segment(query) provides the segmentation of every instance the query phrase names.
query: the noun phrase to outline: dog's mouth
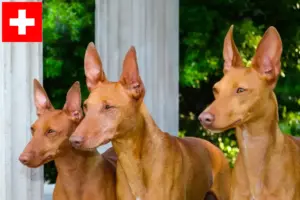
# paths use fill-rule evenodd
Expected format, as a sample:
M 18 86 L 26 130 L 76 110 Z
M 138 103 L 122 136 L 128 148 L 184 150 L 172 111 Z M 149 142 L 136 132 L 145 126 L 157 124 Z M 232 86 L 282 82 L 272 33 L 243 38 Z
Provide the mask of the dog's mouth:
M 112 139 L 109 137 L 102 137 L 100 134 L 99 136 L 87 138 L 82 145 L 81 145 L 77 147 L 75 146 L 76 149 L 87 151 L 93 151 L 100 146 L 104 145 L 110 142 L 111 142 Z
M 205 130 L 206 128 L 207 130 L 208 131 L 214 134 L 214 133 L 218 133 L 223 132 L 232 128 L 234 128 L 243 120 L 239 119 L 237 120 L 225 127 L 221 128 L 217 128 L 213 126 L 204 126 Z
M 28 167 L 33 168 L 37 168 L 53 160 L 54 160 L 54 155 L 48 155 L 41 159 L 36 158 L 32 158 L 34 159 L 28 162 L 29 163 L 23 164 L 26 165 Z M 38 161 L 34 160 L 36 159 L 40 160 Z
M 92 146 L 88 146 L 84 144 L 80 146 L 74 146 L 74 148 L 79 150 L 86 151 L 93 151 L 99 146 L 95 145 Z
M 54 155 L 48 155 L 47 157 L 43 159 L 42 163 L 44 164 L 53 160 L 54 159 Z
M 50 156 L 45 157 L 37 167 L 38 167 L 47 163 L 53 160 L 54 160 L 54 156 L 52 155 L 48 155 Z

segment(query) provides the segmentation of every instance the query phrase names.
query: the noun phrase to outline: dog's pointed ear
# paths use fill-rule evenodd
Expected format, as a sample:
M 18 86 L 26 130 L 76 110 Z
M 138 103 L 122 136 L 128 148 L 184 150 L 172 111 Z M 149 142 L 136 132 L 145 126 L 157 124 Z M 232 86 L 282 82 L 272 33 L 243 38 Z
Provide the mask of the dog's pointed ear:
M 143 83 L 139 74 L 139 71 L 137 61 L 136 52 L 135 47 L 131 46 L 127 53 L 123 62 L 123 70 L 119 81 L 129 92 L 132 97 L 137 100 L 144 96 L 145 91 Z
M 95 88 L 98 83 L 98 82 L 102 82 L 106 81 L 105 73 L 104 73 L 101 60 L 99 55 L 93 42 L 90 42 L 87 47 L 85 54 L 84 61 L 84 67 L 86 79 L 86 83 L 89 91 L 90 91 L 94 88 Z
M 232 24 L 231 26 L 225 37 L 224 41 L 223 52 L 224 63 L 223 72 L 225 73 L 232 68 L 242 67 L 244 66 L 243 63 L 242 59 L 235 44 L 233 37 L 233 30 L 234 26 Z
M 36 112 L 38 116 L 42 115 L 46 110 L 50 110 L 54 109 L 54 108 L 51 103 L 47 95 L 47 94 L 42 86 L 37 79 L 34 79 L 33 83 L 34 85 L 34 101 L 36 108 Z
M 83 116 L 83 114 L 81 106 L 81 98 L 80 83 L 77 81 L 76 81 L 69 90 L 66 97 L 66 101 L 64 106 L 63 109 L 71 118 L 73 120 L 79 122 Z
M 256 69 L 259 73 L 263 75 L 268 82 L 271 88 L 273 89 L 276 85 L 278 77 L 280 73 L 281 67 L 281 60 L 280 62 L 282 51 L 282 42 L 279 34 L 275 27 L 271 26 L 267 30 L 263 36 L 257 47 L 256 52 L 252 60 L 252 67 Z

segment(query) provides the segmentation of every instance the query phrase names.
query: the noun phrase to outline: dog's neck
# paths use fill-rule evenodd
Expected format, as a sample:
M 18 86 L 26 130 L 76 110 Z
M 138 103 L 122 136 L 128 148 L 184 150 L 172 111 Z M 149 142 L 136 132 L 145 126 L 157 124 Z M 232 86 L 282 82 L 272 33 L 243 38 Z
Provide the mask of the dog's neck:
M 103 159 L 102 155 L 95 149 L 91 151 L 87 151 L 79 150 L 74 148 L 69 141 L 65 141 L 64 146 L 63 144 L 59 151 L 59 155 L 56 157 L 54 161 L 58 172 L 58 176 L 60 176 L 68 180 L 70 176 L 71 177 L 79 179 L 86 177 L 90 170 L 90 168 L 98 163 Z M 71 135 L 77 127 L 79 123 L 80 123 L 82 119 L 79 120 L 79 121 L 73 124 L 72 123 L 72 127 L 69 131 L 69 135 Z
M 240 157 L 245 169 L 246 174 L 248 178 L 248 182 L 251 194 L 253 199 L 262 192 L 262 184 L 266 175 L 266 168 L 265 164 L 272 154 L 277 153 L 282 151 L 284 139 L 278 125 L 278 116 L 277 105 L 276 100 L 273 94 L 268 104 L 268 108 L 265 109 L 265 114 L 259 118 L 250 121 L 236 128 L 236 134 L 240 151 Z
M 63 153 L 57 157 L 54 161 L 57 169 L 59 178 L 62 183 L 63 181 L 63 184 L 71 184 L 69 183 L 73 181 L 76 182 L 80 182 L 80 180 L 84 178 L 88 175 L 90 171 L 94 170 L 94 166 L 103 159 L 101 155 L 96 151 L 98 150 L 90 151 L 82 151 L 72 148 L 70 144 L 69 146 L 65 148 Z
M 153 153 L 154 153 L 156 147 L 161 143 L 157 140 L 161 132 L 157 126 L 148 112 L 144 104 L 142 104 L 140 110 L 141 120 L 137 127 L 129 132 L 125 134 L 126 137 L 119 138 L 112 141 L 113 146 L 118 156 L 118 162 L 122 167 L 125 173 L 128 182 L 133 194 L 137 198 L 143 198 L 147 191 L 146 179 L 148 171 L 144 168 L 148 168 L 145 163 L 153 163 L 149 160 L 154 159 Z

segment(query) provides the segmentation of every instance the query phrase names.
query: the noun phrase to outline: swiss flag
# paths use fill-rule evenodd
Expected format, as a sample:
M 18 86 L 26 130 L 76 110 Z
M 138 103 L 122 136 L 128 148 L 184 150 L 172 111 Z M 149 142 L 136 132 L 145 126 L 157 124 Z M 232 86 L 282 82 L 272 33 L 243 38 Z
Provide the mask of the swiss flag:
M 42 2 L 2 2 L 2 42 L 42 42 Z

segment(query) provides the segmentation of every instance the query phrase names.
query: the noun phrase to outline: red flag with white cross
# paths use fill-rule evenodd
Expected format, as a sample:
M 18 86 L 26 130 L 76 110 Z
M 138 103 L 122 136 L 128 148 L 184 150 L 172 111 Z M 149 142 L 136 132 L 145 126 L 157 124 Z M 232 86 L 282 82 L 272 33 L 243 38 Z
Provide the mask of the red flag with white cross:
M 42 2 L 2 2 L 2 42 L 42 42 Z

